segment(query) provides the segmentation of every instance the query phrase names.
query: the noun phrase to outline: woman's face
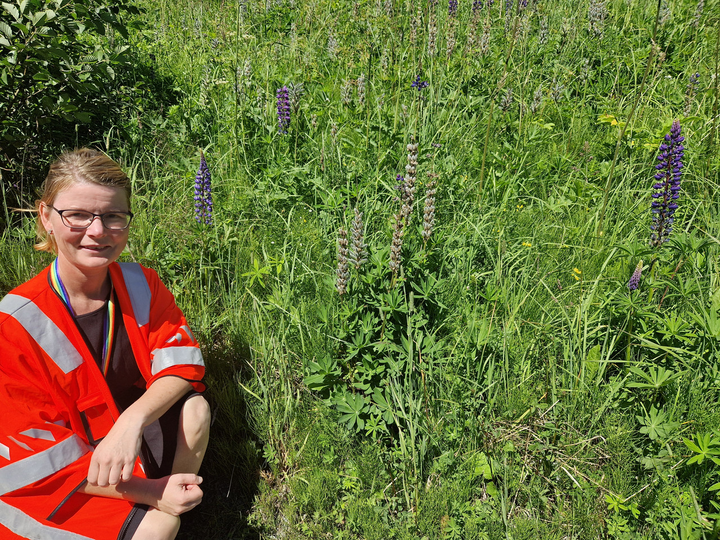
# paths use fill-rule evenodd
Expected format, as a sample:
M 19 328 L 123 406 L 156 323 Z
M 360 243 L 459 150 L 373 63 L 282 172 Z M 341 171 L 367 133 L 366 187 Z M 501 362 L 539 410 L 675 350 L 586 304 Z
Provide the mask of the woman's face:
M 87 183 L 74 182 L 59 193 L 51 205 L 41 203 L 40 214 L 43 225 L 48 233 L 53 235 L 56 241 L 59 263 L 64 266 L 70 264 L 85 274 L 104 269 L 116 260 L 122 252 L 128 240 L 128 230 L 110 230 L 105 227 L 100 218 L 95 217 L 87 229 L 72 228 L 65 225 L 57 211 L 77 210 L 98 214 L 113 212 L 129 212 L 129 206 L 125 190 L 121 188 Z

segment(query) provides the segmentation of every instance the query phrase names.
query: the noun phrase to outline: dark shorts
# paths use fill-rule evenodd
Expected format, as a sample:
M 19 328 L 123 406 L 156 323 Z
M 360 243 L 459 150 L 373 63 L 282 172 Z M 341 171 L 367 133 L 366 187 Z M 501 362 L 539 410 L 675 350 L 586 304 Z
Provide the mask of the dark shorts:
M 202 395 L 192 389 L 181 398 L 160 418 L 145 428 L 140 456 L 143 468 L 148 478 L 161 478 L 171 474 L 177 443 L 179 420 L 182 407 L 189 398 L 195 395 Z M 118 536 L 118 540 L 131 540 L 141 522 L 149 509 L 148 505 L 136 504 L 126 520 Z

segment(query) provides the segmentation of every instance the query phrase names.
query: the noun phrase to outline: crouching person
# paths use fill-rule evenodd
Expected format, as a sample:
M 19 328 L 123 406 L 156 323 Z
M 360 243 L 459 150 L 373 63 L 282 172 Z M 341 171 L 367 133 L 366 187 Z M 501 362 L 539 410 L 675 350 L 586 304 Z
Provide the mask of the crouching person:
M 96 150 L 83 149 L 63 154 L 51 167 L 37 205 L 39 249 L 56 253 L 55 261 L 33 278 L 10 292 L 0 304 L 0 539 L 67 540 L 95 539 L 154 540 L 175 538 L 180 525 L 179 516 L 199 504 L 203 494 L 198 473 L 208 443 L 210 416 L 208 404 L 202 396 L 204 367 L 201 351 L 180 309 L 155 272 L 135 263 L 116 263 L 126 244 L 133 215 L 130 206 L 130 180 L 115 162 Z

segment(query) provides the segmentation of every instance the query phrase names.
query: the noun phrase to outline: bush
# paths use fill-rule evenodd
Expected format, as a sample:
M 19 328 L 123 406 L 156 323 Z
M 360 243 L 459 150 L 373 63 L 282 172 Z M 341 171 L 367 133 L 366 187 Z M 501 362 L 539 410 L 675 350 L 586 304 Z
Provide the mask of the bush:
M 0 6 L 0 151 L 7 166 L 3 176 L 12 183 L 19 161 L 34 161 L 37 155 L 51 156 L 63 146 L 77 142 L 78 123 L 88 123 L 94 120 L 104 121 L 115 116 L 117 109 L 114 82 L 117 70 L 129 67 L 130 61 L 126 54 L 128 48 L 123 39 L 116 41 L 116 34 L 127 39 L 127 29 L 120 14 L 136 14 L 140 11 L 125 0 L 23 0 L 15 3 L 3 2 Z

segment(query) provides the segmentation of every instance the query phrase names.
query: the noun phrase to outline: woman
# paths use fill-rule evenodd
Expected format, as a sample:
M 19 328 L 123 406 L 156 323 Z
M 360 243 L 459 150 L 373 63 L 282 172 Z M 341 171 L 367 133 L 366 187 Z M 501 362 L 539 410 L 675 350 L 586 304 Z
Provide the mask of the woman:
M 156 540 L 175 537 L 179 528 L 179 515 L 200 503 L 202 492 L 197 474 L 207 446 L 210 420 L 208 404 L 200 394 L 204 369 L 201 351 L 174 299 L 154 272 L 135 263 L 115 263 L 125 247 L 133 214 L 130 210 L 130 181 L 117 164 L 99 151 L 83 149 L 64 154 L 51 166 L 37 204 L 39 249 L 57 254 L 53 264 L 0 301 L 0 407 L 3 417 L 0 427 L 0 538 Z

